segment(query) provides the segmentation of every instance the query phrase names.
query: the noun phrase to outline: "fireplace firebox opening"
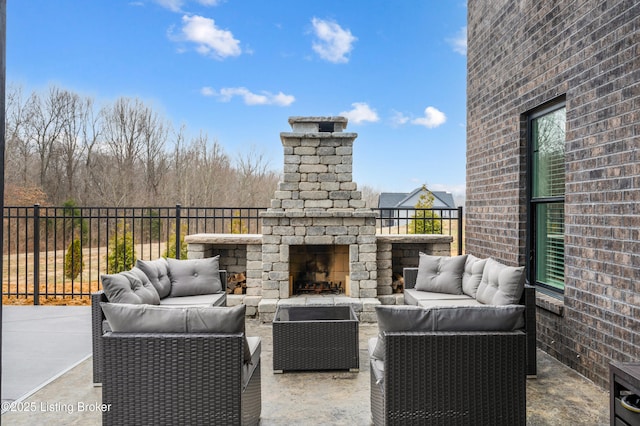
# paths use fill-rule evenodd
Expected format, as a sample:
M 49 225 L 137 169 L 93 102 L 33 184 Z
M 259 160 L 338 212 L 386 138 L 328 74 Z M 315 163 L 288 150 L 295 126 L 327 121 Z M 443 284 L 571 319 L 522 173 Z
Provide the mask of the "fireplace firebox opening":
M 289 265 L 290 281 L 290 295 L 319 294 L 349 294 L 349 245 L 293 245 L 289 247 L 290 261 Z

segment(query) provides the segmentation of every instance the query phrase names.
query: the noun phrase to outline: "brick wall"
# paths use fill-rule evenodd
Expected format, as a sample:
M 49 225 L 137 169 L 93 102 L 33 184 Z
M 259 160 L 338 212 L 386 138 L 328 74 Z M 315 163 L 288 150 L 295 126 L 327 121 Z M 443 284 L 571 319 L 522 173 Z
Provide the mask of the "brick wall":
M 608 383 L 608 365 L 611 360 L 626 361 L 640 359 L 640 126 L 640 5 L 636 0 L 592 1 L 535 1 L 487 0 L 468 2 L 468 51 L 466 252 L 484 257 L 490 256 L 512 265 L 524 265 L 526 261 L 526 174 L 527 168 L 526 113 L 564 95 L 567 115 L 565 229 L 565 293 L 561 304 L 541 298 L 538 304 L 538 346 L 602 386 Z

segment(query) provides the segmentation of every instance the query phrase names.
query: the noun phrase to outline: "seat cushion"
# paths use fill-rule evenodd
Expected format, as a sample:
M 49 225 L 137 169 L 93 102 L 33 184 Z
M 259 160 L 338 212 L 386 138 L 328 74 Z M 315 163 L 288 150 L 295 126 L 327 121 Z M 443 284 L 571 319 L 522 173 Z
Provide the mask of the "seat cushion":
M 408 305 L 418 305 L 420 301 L 427 300 L 467 300 L 471 299 L 468 295 L 464 294 L 453 294 L 433 292 L 422 291 L 414 289 L 404 289 L 404 303 Z
M 476 297 L 477 290 L 480 284 L 487 259 L 480 259 L 472 255 L 467 255 L 467 257 L 462 278 L 462 289 L 463 293 L 473 298 Z
M 444 307 L 451 307 L 474 306 L 487 306 L 474 299 L 468 297 L 464 299 L 445 299 L 423 300 L 418 300 L 417 306 L 425 308 Z
M 168 273 L 168 262 L 163 258 L 159 258 L 155 260 L 137 260 L 135 266 L 144 272 L 149 279 L 151 283 L 156 289 L 161 299 L 169 296 L 171 289 L 171 282 Z
M 156 305 L 160 303 L 160 299 L 156 290 L 146 276 L 141 270 L 134 268 L 134 269 L 116 274 L 104 274 L 100 277 L 105 295 L 109 301 L 116 303 L 143 304 L 151 304 Z
M 418 270 L 415 287 L 416 290 L 453 294 L 462 294 L 462 279 L 467 255 L 456 256 L 452 257 L 446 256 L 431 256 L 420 252 Z
M 174 297 L 179 296 L 187 296 L 216 293 L 223 292 L 222 284 L 220 279 L 219 264 L 219 256 L 209 258 L 180 260 L 167 258 L 168 270 L 171 283 L 171 287 L 170 296 Z
M 513 267 L 507 266 L 498 262 L 493 259 L 488 259 L 484 268 L 482 278 L 477 290 L 476 299 L 481 303 L 493 305 L 497 305 L 518 304 L 524 290 L 524 267 Z
M 160 300 L 160 305 L 173 306 L 225 306 L 226 300 L 226 293 L 214 293 L 212 294 L 208 294 L 191 296 L 173 297 L 167 297 Z

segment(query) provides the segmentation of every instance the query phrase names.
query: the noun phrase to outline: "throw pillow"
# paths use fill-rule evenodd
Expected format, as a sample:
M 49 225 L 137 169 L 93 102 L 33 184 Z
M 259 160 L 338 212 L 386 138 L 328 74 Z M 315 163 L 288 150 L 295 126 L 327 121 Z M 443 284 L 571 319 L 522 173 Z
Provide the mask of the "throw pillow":
M 419 262 L 415 288 L 422 291 L 434 292 L 450 294 L 462 294 L 462 277 L 467 257 L 466 255 L 452 257 L 442 256 L 435 256 L 419 253 Z
M 152 304 L 156 305 L 160 303 L 158 293 L 140 270 L 135 271 L 131 270 L 115 274 L 104 274 L 100 277 L 105 295 L 109 301 L 116 303 L 145 304 Z
M 170 296 L 174 297 L 216 293 L 223 291 L 219 273 L 219 256 L 209 258 L 199 259 L 179 260 L 168 258 L 168 268 L 171 284 Z
M 171 289 L 171 282 L 168 273 L 168 266 L 167 261 L 163 258 L 159 258 L 151 261 L 145 260 L 137 260 L 135 266 L 143 271 L 157 291 L 161 299 L 169 296 Z
M 462 280 L 462 289 L 463 293 L 475 299 L 478 287 L 481 281 L 484 269 L 487 259 L 480 259 L 472 255 L 468 255 L 465 264 Z
M 488 259 L 484 268 L 482 278 L 477 290 L 476 299 L 480 302 L 486 304 L 497 305 L 518 304 L 524 289 L 524 267 L 512 267 L 504 265 L 492 259 Z
M 376 307 L 376 312 L 378 324 L 378 336 L 376 345 L 371 356 L 376 359 L 384 360 L 385 350 L 384 332 L 391 331 L 431 331 L 433 328 L 433 319 L 430 310 L 410 305 L 381 305 Z

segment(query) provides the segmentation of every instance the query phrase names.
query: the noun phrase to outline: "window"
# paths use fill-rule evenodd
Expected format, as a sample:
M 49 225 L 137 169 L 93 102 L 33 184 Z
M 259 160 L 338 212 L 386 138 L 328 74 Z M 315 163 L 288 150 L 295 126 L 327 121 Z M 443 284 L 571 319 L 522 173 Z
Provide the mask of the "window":
M 529 195 L 529 231 L 528 235 L 530 251 L 529 264 L 529 282 L 557 292 L 564 292 L 564 212 L 565 190 L 565 143 L 566 109 L 563 102 L 533 113 L 529 117 L 529 146 L 530 150 L 529 173 L 530 180 Z

